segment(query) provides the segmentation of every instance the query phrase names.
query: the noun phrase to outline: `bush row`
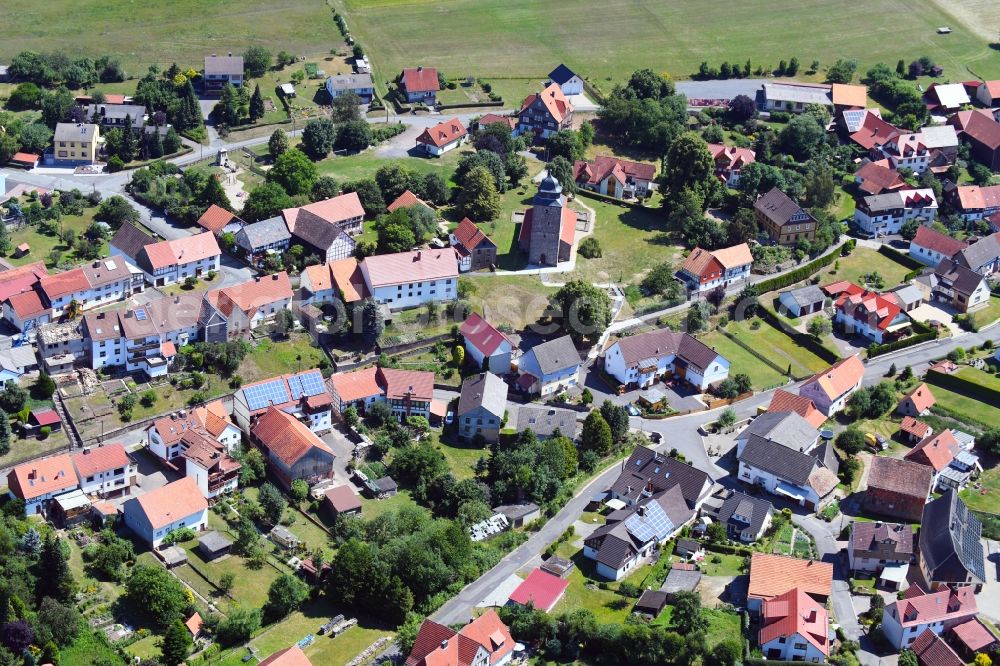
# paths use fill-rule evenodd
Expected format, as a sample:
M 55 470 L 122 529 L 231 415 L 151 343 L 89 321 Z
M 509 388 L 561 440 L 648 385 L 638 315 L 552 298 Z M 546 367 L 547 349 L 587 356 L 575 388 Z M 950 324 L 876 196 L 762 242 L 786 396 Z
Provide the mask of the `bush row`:
M 892 352 L 907 348 L 933 340 L 937 339 L 940 335 L 936 330 L 928 333 L 920 333 L 903 339 L 888 343 L 882 344 L 872 344 L 866 350 L 868 358 L 872 358 Z
M 582 188 L 577 191 L 577 195 L 579 195 L 600 201 L 615 205 L 632 208 L 647 208 L 644 204 L 634 201 L 626 201 L 610 196 Z
M 724 554 L 750 556 L 754 551 L 750 548 L 742 546 L 726 544 L 716 544 L 706 542 L 702 544 L 705 550 Z
M 757 283 L 759 293 L 765 293 L 786 287 L 806 279 L 821 269 L 829 265 L 840 257 L 840 253 L 835 250 L 823 256 L 799 267 L 794 270 L 779 276 Z
M 911 269 L 919 270 L 927 267 L 925 264 L 882 243 L 878 250 L 879 253 Z
M 488 107 L 496 107 L 503 106 L 505 102 L 501 99 L 497 100 L 492 100 L 488 101 L 447 104 L 441 104 L 436 107 L 440 110 L 469 108 Z
M 995 427 L 995 424 L 990 425 L 969 415 L 955 411 L 936 403 L 931 409 L 931 412 L 936 415 L 946 417 L 959 422 L 984 430 Z

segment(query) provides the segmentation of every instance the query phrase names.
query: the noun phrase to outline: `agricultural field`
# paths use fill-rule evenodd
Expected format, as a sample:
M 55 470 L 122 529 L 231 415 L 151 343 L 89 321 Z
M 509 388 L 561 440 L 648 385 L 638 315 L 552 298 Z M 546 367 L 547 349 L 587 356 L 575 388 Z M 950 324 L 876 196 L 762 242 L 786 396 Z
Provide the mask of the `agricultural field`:
M 201 69 L 204 55 L 243 52 L 249 44 L 262 45 L 274 53 L 284 49 L 296 54 L 326 52 L 343 44 L 328 6 L 320 0 L 288 0 L 279 4 L 260 0 L 179 0 L 168 3 L 107 2 L 100 0 L 37 2 L 33 0 L 4 0 L 3 18 L 17 17 L 16 29 L 8 30 L 0 44 L 0 61 L 6 62 L 23 50 L 66 52 L 74 57 L 112 54 L 120 57 L 129 75 L 141 77 L 152 63 L 163 69 L 176 62 L 183 67 L 190 66 Z
M 952 81 L 969 77 L 969 68 L 985 78 L 1000 75 L 1000 62 L 987 45 L 995 36 L 981 12 L 998 13 L 983 0 L 963 0 L 945 5 L 943 0 L 922 0 L 901 14 L 890 0 L 878 0 L 853 7 L 825 0 L 807 4 L 786 0 L 776 2 L 710 3 L 688 0 L 668 3 L 652 0 L 599 2 L 586 0 L 556 5 L 521 0 L 503 3 L 457 0 L 334 0 L 334 6 L 343 11 L 353 35 L 370 51 L 379 81 L 392 78 L 404 67 L 421 64 L 440 68 L 450 77 L 474 75 L 494 82 L 508 76 L 529 77 L 521 93 L 531 93 L 552 68 L 563 61 L 605 92 L 643 66 L 681 78 L 689 77 L 703 60 L 716 65 L 725 60 L 775 66 L 779 60 L 795 56 L 805 65 L 816 59 L 820 61 L 820 74 L 839 57 L 857 58 L 861 72 L 879 61 L 892 65 L 900 58 L 910 60 L 925 54 L 941 64 Z M 947 25 L 954 31 L 948 35 L 936 35 L 936 27 Z M 781 34 L 781 41 L 761 39 L 762 34 Z M 893 21 L 873 21 L 871 17 L 893 17 Z

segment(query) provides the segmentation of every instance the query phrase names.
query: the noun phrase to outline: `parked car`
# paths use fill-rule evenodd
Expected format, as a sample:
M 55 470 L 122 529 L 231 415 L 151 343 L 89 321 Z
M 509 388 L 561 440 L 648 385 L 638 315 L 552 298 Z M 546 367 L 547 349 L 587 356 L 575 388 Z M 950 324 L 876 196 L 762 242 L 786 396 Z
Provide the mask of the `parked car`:
M 870 433 L 866 433 L 865 438 L 866 443 L 869 449 L 876 452 L 886 450 L 888 447 L 888 443 L 885 437 L 879 434 Z

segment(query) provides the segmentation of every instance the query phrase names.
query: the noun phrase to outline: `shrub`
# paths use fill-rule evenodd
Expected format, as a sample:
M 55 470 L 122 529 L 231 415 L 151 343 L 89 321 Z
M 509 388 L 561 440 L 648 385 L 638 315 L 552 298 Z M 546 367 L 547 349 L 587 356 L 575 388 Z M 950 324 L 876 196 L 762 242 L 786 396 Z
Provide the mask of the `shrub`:
M 602 249 L 600 243 L 596 238 L 589 236 L 581 241 L 579 245 L 578 251 L 581 256 L 590 259 L 598 258 L 602 257 Z

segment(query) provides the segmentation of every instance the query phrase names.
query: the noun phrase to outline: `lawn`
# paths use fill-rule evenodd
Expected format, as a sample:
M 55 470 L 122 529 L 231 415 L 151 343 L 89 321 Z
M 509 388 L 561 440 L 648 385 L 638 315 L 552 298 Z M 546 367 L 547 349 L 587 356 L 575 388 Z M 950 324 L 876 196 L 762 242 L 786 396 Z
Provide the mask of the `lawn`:
M 324 53 L 343 44 L 328 7 L 318 0 L 288 0 L 279 4 L 262 0 L 179 0 L 168 3 L 107 2 L 103 0 L 39 2 L 32 0 L 4 0 L 4 16 L 17 18 L 17 29 L 9 32 L 0 43 L 0 61 L 9 62 L 11 57 L 24 50 L 65 52 L 75 57 L 111 54 L 120 57 L 130 76 L 143 76 L 148 65 L 155 64 L 164 70 L 172 62 L 202 70 L 204 56 L 213 53 L 242 53 L 250 43 L 263 46 L 275 53 L 284 49 L 296 54 Z
M 746 558 L 738 555 L 721 554 L 708 551 L 704 560 L 700 565 L 701 572 L 707 576 L 738 576 L 742 574 Z
M 21 257 L 14 257 L 13 252 L 5 260 L 16 266 L 43 260 L 50 269 L 57 267 L 50 259 L 51 252 L 56 249 L 63 255 L 60 263 L 74 265 L 83 261 L 55 234 L 42 233 L 39 225 L 27 224 L 10 234 L 11 245 L 15 248 L 22 243 L 28 243 L 31 252 Z M 73 230 L 79 238 L 93 221 L 97 207 L 85 208 L 82 215 L 64 215 L 60 221 L 55 223 L 55 229 Z M 103 242 L 100 256 L 108 256 L 108 242 Z
M 981 328 L 1000 319 L 1000 296 L 991 295 L 990 302 L 988 306 L 975 312 L 971 315 L 976 326 Z
M 598 623 L 609 623 L 620 624 L 630 615 L 636 599 L 619 595 L 615 590 L 619 583 L 609 583 L 609 589 L 599 589 L 598 582 L 603 580 L 594 573 L 594 562 L 583 557 L 582 549 L 570 558 L 577 564 L 567 577 L 569 584 L 563 598 L 557 605 L 556 613 L 567 613 L 580 608 L 586 608 L 593 613 Z M 636 582 L 640 580 L 650 568 L 644 565 L 633 572 L 640 575 Z M 560 548 L 559 556 L 568 556 L 567 548 Z M 568 548 L 568 543 L 562 545 Z
M 733 321 L 728 325 L 727 330 L 745 343 L 752 346 L 780 366 L 790 364 L 794 376 L 807 376 L 824 370 L 829 364 L 811 351 L 794 343 L 793 339 L 764 320 L 760 320 L 759 328 L 751 328 L 754 321 Z
M 543 285 L 538 276 L 529 275 L 521 276 L 508 276 L 488 275 L 480 277 L 459 278 L 474 286 L 474 292 L 466 298 L 475 311 L 482 313 L 486 320 L 497 326 L 508 324 L 515 330 L 520 330 L 537 321 L 548 308 L 549 298 L 557 289 Z
M 394 160 L 421 174 L 437 173 L 448 183 L 462 155 L 474 149 L 470 147 L 449 151 L 439 158 L 417 157 L 390 157 L 381 153 L 377 146 L 359 153 L 343 156 L 334 156 L 316 163 L 320 175 L 331 175 L 341 183 L 373 177 L 378 168 Z
M 958 377 L 982 386 L 998 391 L 1000 391 L 1000 378 L 993 374 L 976 369 L 972 367 L 967 366 L 962 368 L 956 373 Z
M 821 62 L 821 72 L 838 58 L 858 58 L 860 73 L 879 61 L 893 65 L 899 58 L 912 59 L 925 53 L 941 64 L 952 81 L 967 78 L 966 65 L 985 77 L 1000 75 L 1000 63 L 987 44 L 996 38 L 992 23 L 976 12 L 983 0 L 964 0 L 946 5 L 951 13 L 942 9 L 944 1 L 923 0 L 902 15 L 890 0 L 874 0 L 863 5 L 847 6 L 827 0 L 807 4 L 786 0 L 776 2 L 710 3 L 689 0 L 667 3 L 650 0 L 603 2 L 588 0 L 550 4 L 519 0 L 503 3 L 487 3 L 468 0 L 335 0 L 335 6 L 344 9 L 350 30 L 371 53 L 379 82 L 392 78 L 403 68 L 420 64 L 441 68 L 449 77 L 473 75 L 490 79 L 512 76 L 531 77 L 537 84 L 561 61 L 606 91 L 637 69 L 647 67 L 682 79 L 696 71 L 700 62 L 753 62 L 775 67 L 779 59 L 797 56 L 804 67 L 815 58 Z M 954 30 L 951 35 L 936 35 L 936 28 L 946 24 Z M 763 34 L 783 34 L 780 41 L 761 39 Z M 550 17 L 558 15 L 560 21 L 555 29 Z M 994 17 L 1000 12 L 986 8 Z M 966 11 L 952 9 L 956 3 Z
M 10 450 L 6 455 L 0 456 L 0 468 L 4 468 L 18 462 L 28 460 L 39 456 L 40 454 L 62 448 L 67 448 L 69 444 L 68 438 L 64 432 L 52 433 L 45 441 L 34 437 L 22 438 L 16 436 L 12 437 Z
M 937 385 L 930 384 L 939 405 L 955 413 L 957 418 L 965 417 L 974 422 L 990 424 L 1000 423 L 1000 407 L 989 404 L 951 391 Z
M 362 514 L 366 520 L 370 520 L 380 515 L 406 507 L 414 508 L 418 506 L 410 494 L 408 490 L 401 490 L 394 496 L 381 500 L 362 497 Z
M 478 448 L 462 442 L 447 443 L 441 440 L 438 433 L 434 430 L 433 439 L 439 450 L 445 455 L 451 473 L 458 481 L 474 477 L 475 465 L 481 457 L 489 457 L 489 448 Z
M 312 345 L 310 335 L 303 333 L 293 333 L 288 340 L 275 342 L 268 339 L 261 340 L 244 360 L 238 372 L 246 383 L 283 374 L 317 367 L 324 354 L 320 349 Z
M 717 330 L 698 337 L 702 342 L 715 350 L 730 361 L 730 375 L 745 373 L 750 376 L 754 390 L 759 391 L 785 384 L 787 379 L 783 374 L 767 365 L 751 353 L 728 338 Z
M 995 467 L 986 470 L 982 473 L 978 481 L 980 488 L 970 486 L 960 492 L 960 496 L 970 509 L 995 514 L 1000 514 L 1000 468 Z
M 905 276 L 911 269 L 872 249 L 863 247 L 857 247 L 850 256 L 838 258 L 835 262 L 818 273 L 820 277 L 820 284 L 824 285 L 843 280 L 851 281 L 862 286 L 861 276 L 867 273 L 876 272 L 883 277 L 886 289 L 896 286 L 902 282 Z
M 708 621 L 708 627 L 706 631 L 707 644 L 710 649 L 725 640 L 730 639 L 742 642 L 741 617 L 737 613 L 714 609 L 702 608 L 702 614 Z

